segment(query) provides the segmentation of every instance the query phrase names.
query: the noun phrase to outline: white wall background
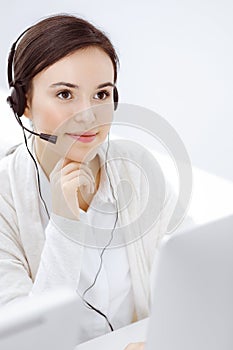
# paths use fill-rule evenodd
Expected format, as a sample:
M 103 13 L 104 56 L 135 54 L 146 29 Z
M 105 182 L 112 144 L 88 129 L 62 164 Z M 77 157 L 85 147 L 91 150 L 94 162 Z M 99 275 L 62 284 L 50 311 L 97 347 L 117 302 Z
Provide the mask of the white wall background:
M 53 13 L 64 12 L 80 15 L 99 27 L 107 33 L 112 41 L 120 57 L 121 65 L 118 83 L 121 101 L 140 105 L 153 110 L 165 118 L 176 130 L 185 144 L 193 164 L 215 174 L 225 177 L 233 181 L 233 103 L 233 0 L 146 0 L 91 1 L 83 0 L 55 0 L 46 1 L 12 0 L 5 3 L 1 9 L 0 22 L 1 41 L 0 60 L 0 89 L 7 90 L 6 63 L 9 50 L 12 43 L 23 30 L 41 18 Z M 5 116 L 1 115 L 0 129 L 6 121 Z M 4 105 L 1 113 L 5 114 L 5 103 L 2 99 L 0 105 Z

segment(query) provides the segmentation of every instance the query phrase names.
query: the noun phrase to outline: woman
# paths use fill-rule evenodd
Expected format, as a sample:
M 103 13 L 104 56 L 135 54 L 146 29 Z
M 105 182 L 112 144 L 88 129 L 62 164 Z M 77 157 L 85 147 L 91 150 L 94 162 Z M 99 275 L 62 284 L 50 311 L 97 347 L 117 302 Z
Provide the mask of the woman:
M 148 316 L 150 300 L 149 285 L 150 271 L 158 242 L 165 233 L 173 207 L 169 196 L 164 200 L 165 187 L 162 174 L 152 156 L 137 144 L 122 141 L 106 142 L 118 100 L 116 85 L 117 77 L 118 57 L 110 41 L 105 34 L 83 19 L 68 15 L 55 15 L 42 20 L 23 33 L 10 54 L 8 76 L 12 92 L 8 100 L 20 125 L 24 127 L 20 118 L 22 114 L 29 119 L 33 127 L 34 136 L 18 147 L 14 152 L 3 159 L 0 164 L 0 179 L 1 183 L 0 204 L 1 211 L 0 224 L 0 302 L 3 304 L 57 287 L 66 285 L 76 290 L 80 303 L 80 325 L 78 337 L 80 343 Z M 143 173 L 154 181 L 148 192 Z M 125 179 L 130 186 L 130 196 L 124 184 Z M 55 135 L 55 144 L 49 143 Z M 153 199 L 147 207 L 148 197 Z M 13 61 L 13 75 L 10 69 Z

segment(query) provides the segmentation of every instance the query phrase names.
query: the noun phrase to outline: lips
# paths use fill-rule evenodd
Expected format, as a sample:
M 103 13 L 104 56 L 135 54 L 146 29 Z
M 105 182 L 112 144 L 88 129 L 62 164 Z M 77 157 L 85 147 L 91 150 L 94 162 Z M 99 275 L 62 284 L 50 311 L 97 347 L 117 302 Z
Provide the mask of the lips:
M 80 142 L 87 143 L 91 142 L 96 138 L 97 134 L 98 133 L 89 132 L 85 132 L 87 133 L 84 133 L 80 135 L 81 134 L 70 133 L 66 134 L 69 136 L 73 139 Z

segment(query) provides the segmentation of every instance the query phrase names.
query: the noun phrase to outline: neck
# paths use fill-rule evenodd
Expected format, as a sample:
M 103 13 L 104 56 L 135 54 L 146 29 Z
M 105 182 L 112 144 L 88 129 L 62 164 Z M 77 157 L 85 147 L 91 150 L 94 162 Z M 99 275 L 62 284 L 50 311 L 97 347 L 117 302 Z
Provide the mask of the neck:
M 40 165 L 49 180 L 50 174 L 59 160 L 61 159 L 61 156 L 51 150 L 50 147 L 46 147 L 38 138 L 35 138 L 34 142 L 35 148 L 35 153 L 38 161 Z

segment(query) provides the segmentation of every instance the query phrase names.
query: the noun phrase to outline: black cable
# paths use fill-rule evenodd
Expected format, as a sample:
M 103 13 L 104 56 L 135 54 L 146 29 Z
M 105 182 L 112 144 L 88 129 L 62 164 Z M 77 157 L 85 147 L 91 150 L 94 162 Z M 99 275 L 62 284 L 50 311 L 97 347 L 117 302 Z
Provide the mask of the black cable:
M 89 301 L 84 300 L 86 306 L 87 304 L 89 308 L 95 311 L 99 314 L 105 318 L 109 326 L 111 331 L 114 331 L 113 327 L 109 320 L 108 321 L 108 317 L 102 312 L 98 309 L 96 308 L 88 302 Z
M 114 224 L 114 225 L 111 231 L 111 236 L 109 241 L 105 247 L 103 249 L 100 255 L 100 265 L 94 280 L 92 284 L 86 289 L 81 297 L 86 306 L 91 309 L 95 311 L 106 319 L 111 331 L 114 331 L 114 329 L 108 318 L 105 314 L 95 307 L 84 298 L 85 294 L 95 285 L 103 264 L 103 255 L 108 246 L 110 245 L 113 238 L 113 234 L 115 230 L 117 221 L 118 221 L 118 207 L 117 209 L 116 218 Z M 40 179 L 38 166 L 36 161 L 33 155 L 28 146 L 27 138 L 25 133 L 26 132 L 24 131 L 29 129 L 25 128 L 20 119 L 16 113 L 14 113 L 16 118 L 22 129 L 26 148 L 29 154 L 32 159 L 36 169 L 37 176 L 38 190 L 40 198 L 43 204 L 47 214 L 48 218 L 50 219 L 49 211 L 45 202 L 42 195 Z M 107 160 L 109 148 L 109 134 L 108 137 L 108 144 L 106 153 L 104 167 L 105 165 L 106 172 L 110 186 L 113 197 L 115 200 L 117 206 L 117 201 L 114 192 L 110 179 L 107 168 L 108 167 Z
M 36 169 L 37 177 L 38 190 L 40 198 L 42 202 L 48 217 L 49 220 L 50 218 L 50 217 L 48 209 L 46 204 L 43 198 L 41 190 L 41 185 L 40 181 L 39 172 L 38 166 L 36 161 L 28 146 L 27 138 L 25 133 L 25 129 L 27 130 L 22 123 L 22 122 L 16 113 L 14 113 L 16 118 L 22 129 L 24 138 L 25 145 L 27 150 L 29 154 L 32 159 Z
M 105 314 L 104 314 L 99 310 L 97 309 L 87 301 L 84 297 L 89 290 L 94 286 L 100 273 L 103 263 L 103 255 L 108 246 L 111 244 L 113 238 L 113 234 L 115 230 L 118 219 L 118 206 L 117 209 L 116 218 L 114 224 L 114 225 L 111 231 L 111 236 L 109 241 L 103 249 L 100 255 L 100 264 L 97 273 L 93 282 L 83 293 L 81 297 L 85 304 L 90 308 L 97 312 L 105 318 L 112 332 L 114 330 L 113 327 Z M 106 152 L 105 156 L 105 160 L 104 164 L 106 172 L 110 186 L 112 194 L 117 206 L 117 199 L 116 199 L 114 191 L 107 168 L 108 166 L 108 161 L 107 163 L 109 148 L 110 144 L 109 139 L 109 133 L 108 136 L 108 143 Z

